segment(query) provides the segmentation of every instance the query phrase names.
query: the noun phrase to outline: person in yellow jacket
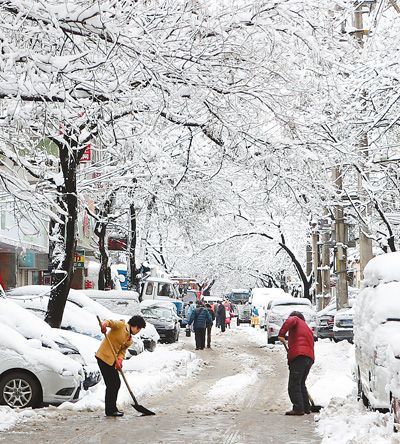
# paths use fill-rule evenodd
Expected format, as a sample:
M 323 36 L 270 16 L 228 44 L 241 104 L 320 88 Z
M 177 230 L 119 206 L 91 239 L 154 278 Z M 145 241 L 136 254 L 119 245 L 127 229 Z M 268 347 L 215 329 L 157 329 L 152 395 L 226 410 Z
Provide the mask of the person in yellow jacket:
M 146 322 L 142 316 L 136 315 L 131 318 L 127 323 L 123 320 L 107 320 L 101 323 L 101 332 L 108 335 L 104 338 L 96 354 L 95 355 L 106 386 L 105 399 L 105 412 L 106 416 L 118 417 L 123 416 L 123 412 L 118 410 L 116 404 L 119 389 L 121 384 L 118 371 L 122 369 L 122 362 L 125 356 L 126 351 L 132 343 L 132 335 L 138 334 L 142 328 L 145 328 Z M 107 327 L 110 329 L 107 334 Z

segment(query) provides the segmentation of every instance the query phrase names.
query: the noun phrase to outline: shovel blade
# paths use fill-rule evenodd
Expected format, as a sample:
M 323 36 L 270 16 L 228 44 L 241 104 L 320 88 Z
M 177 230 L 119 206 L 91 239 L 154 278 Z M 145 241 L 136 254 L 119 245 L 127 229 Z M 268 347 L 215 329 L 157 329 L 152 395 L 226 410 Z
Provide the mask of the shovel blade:
M 310 411 L 314 413 L 319 413 L 322 408 L 322 406 L 315 405 L 311 405 L 310 407 Z
M 142 416 L 151 416 L 156 414 L 143 406 L 138 404 L 132 404 L 132 407 L 140 413 L 142 413 Z

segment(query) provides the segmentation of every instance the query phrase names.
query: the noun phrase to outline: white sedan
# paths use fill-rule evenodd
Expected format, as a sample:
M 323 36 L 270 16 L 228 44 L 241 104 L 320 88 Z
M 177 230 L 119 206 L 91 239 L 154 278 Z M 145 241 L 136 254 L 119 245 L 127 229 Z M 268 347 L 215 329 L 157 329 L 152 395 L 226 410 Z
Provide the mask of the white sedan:
M 6 325 L 2 325 L 0 332 L 0 404 L 7 405 L 13 408 L 38 407 L 43 404 L 60 404 L 66 401 L 72 401 L 78 398 L 81 385 L 84 379 L 84 372 L 80 364 L 57 351 L 51 349 L 43 348 L 40 341 L 36 339 L 28 340 L 16 331 Z

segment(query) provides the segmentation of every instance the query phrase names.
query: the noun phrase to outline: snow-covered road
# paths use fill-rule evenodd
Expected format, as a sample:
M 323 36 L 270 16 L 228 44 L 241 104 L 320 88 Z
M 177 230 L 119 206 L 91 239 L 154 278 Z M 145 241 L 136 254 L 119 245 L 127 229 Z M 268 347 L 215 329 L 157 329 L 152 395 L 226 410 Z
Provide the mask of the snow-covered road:
M 73 406 L 65 405 L 61 408 L 40 409 L 26 422 L 22 422 L 0 435 L 0 442 L 25 443 L 29 439 L 38 442 L 54 442 L 55 435 L 58 443 L 72 443 L 76 442 L 114 444 L 130 442 L 139 443 L 299 443 L 317 443 L 321 441 L 316 433 L 313 415 L 295 418 L 286 417 L 282 414 L 291 407 L 286 393 L 287 379 L 287 369 L 285 357 L 282 347 L 266 347 L 264 334 L 245 326 L 238 329 L 234 327 L 224 334 L 216 333 L 212 350 L 197 351 L 194 355 L 194 339 L 182 336 L 176 345 L 160 345 L 156 353 L 142 355 L 124 366 L 141 403 L 158 413 L 155 417 L 139 418 L 129 404 L 124 406 L 125 415 L 122 419 L 104 418 L 101 401 L 104 388 L 99 386 L 88 396 Z M 129 398 L 125 389 L 121 389 L 120 403 L 124 404 Z
M 126 362 L 125 369 L 129 380 L 141 403 L 158 413 L 155 417 L 140 418 L 129 404 L 129 395 L 124 386 L 120 390 L 119 403 L 126 413 L 122 419 L 105 418 L 103 412 L 104 385 L 100 384 L 75 404 L 65 404 L 58 408 L 54 407 L 18 412 L 0 406 L 0 424 L 9 429 L 0 435 L 0 442 L 25 443 L 29 439 L 39 443 L 52 442 L 57 436 L 57 443 L 158 443 L 275 443 L 309 443 L 342 444 L 399 442 L 393 433 L 390 415 L 376 412 L 368 412 L 356 398 L 356 389 L 352 374 L 354 355 L 353 346 L 346 342 L 336 344 L 327 340 L 316 342 L 316 362 L 311 371 L 308 383 L 309 390 L 316 403 L 327 407 L 320 414 L 293 418 L 282 415 L 290 406 L 287 394 L 287 374 L 286 355 L 281 345 L 267 345 L 265 332 L 245 326 L 215 334 L 212 350 L 194 352 L 194 339 L 182 336 L 177 344 L 158 346 L 156 352 L 143 354 Z

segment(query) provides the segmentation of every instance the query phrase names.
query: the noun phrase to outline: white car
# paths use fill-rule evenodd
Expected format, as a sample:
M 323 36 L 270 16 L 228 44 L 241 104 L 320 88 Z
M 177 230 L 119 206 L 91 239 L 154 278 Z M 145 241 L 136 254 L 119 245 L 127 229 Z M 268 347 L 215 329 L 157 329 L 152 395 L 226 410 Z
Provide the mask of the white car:
M 357 379 L 358 395 L 366 406 L 376 409 L 392 409 L 396 427 L 400 427 L 400 252 L 382 254 L 374 258 L 365 266 L 363 288 L 357 297 L 354 308 L 354 337 L 356 364 L 355 372 Z
M 53 349 L 44 348 L 39 340 L 35 339 L 28 340 L 15 330 L 6 325 L 2 325 L 0 332 L 0 404 L 7 405 L 13 408 L 38 407 L 43 404 L 60 404 L 66 401 L 72 401 L 78 399 L 81 384 L 85 378 L 81 364 Z
M 251 306 L 252 316 L 258 317 L 260 329 L 265 327 L 265 318 L 267 310 L 268 303 L 272 300 L 281 297 L 290 296 L 285 293 L 283 289 L 277 288 L 253 288 L 250 297 L 249 301 Z
M 274 343 L 278 338 L 278 334 L 283 324 L 289 316 L 291 312 L 298 311 L 303 314 L 305 320 L 314 333 L 316 324 L 316 313 L 309 300 L 305 298 L 295 298 L 291 297 L 281 297 L 278 299 L 273 300 L 268 303 L 265 327 L 268 337 L 268 343 Z
M 74 331 L 101 340 L 102 336 L 96 316 L 98 316 L 102 319 L 118 319 L 129 320 L 130 316 L 116 313 L 111 311 L 99 303 L 93 300 L 80 291 L 71 289 L 68 298 L 65 308 L 62 321 L 61 328 Z M 7 296 L 33 312 L 38 316 L 44 319 L 47 309 L 50 291 L 50 287 L 36 285 L 20 287 L 7 292 Z M 134 342 L 129 350 L 130 355 L 126 354 L 128 359 L 132 355 L 136 355 L 142 352 L 145 347 L 151 351 L 155 349 L 159 336 L 153 325 L 147 322 L 145 329 L 142 329 L 138 335 L 134 337 Z
M 89 358 L 83 357 L 78 347 L 77 347 L 62 334 L 62 330 L 53 329 L 45 322 L 28 310 L 20 306 L 14 301 L 7 298 L 0 297 L 0 321 L 1 325 L 7 325 L 18 332 L 24 337 L 29 340 L 34 339 L 38 340 L 43 347 L 55 350 L 73 359 L 82 365 L 85 375 L 85 379 L 82 386 L 86 390 L 100 381 L 101 377 L 100 372 L 93 358 Z M 75 333 L 74 342 L 80 344 L 86 340 L 86 336 Z M 93 339 L 98 345 L 99 341 Z
M 333 330 L 333 336 L 335 343 L 342 340 L 346 340 L 352 343 L 353 341 L 353 323 L 354 311 L 352 307 L 344 308 L 337 311 L 334 317 Z

